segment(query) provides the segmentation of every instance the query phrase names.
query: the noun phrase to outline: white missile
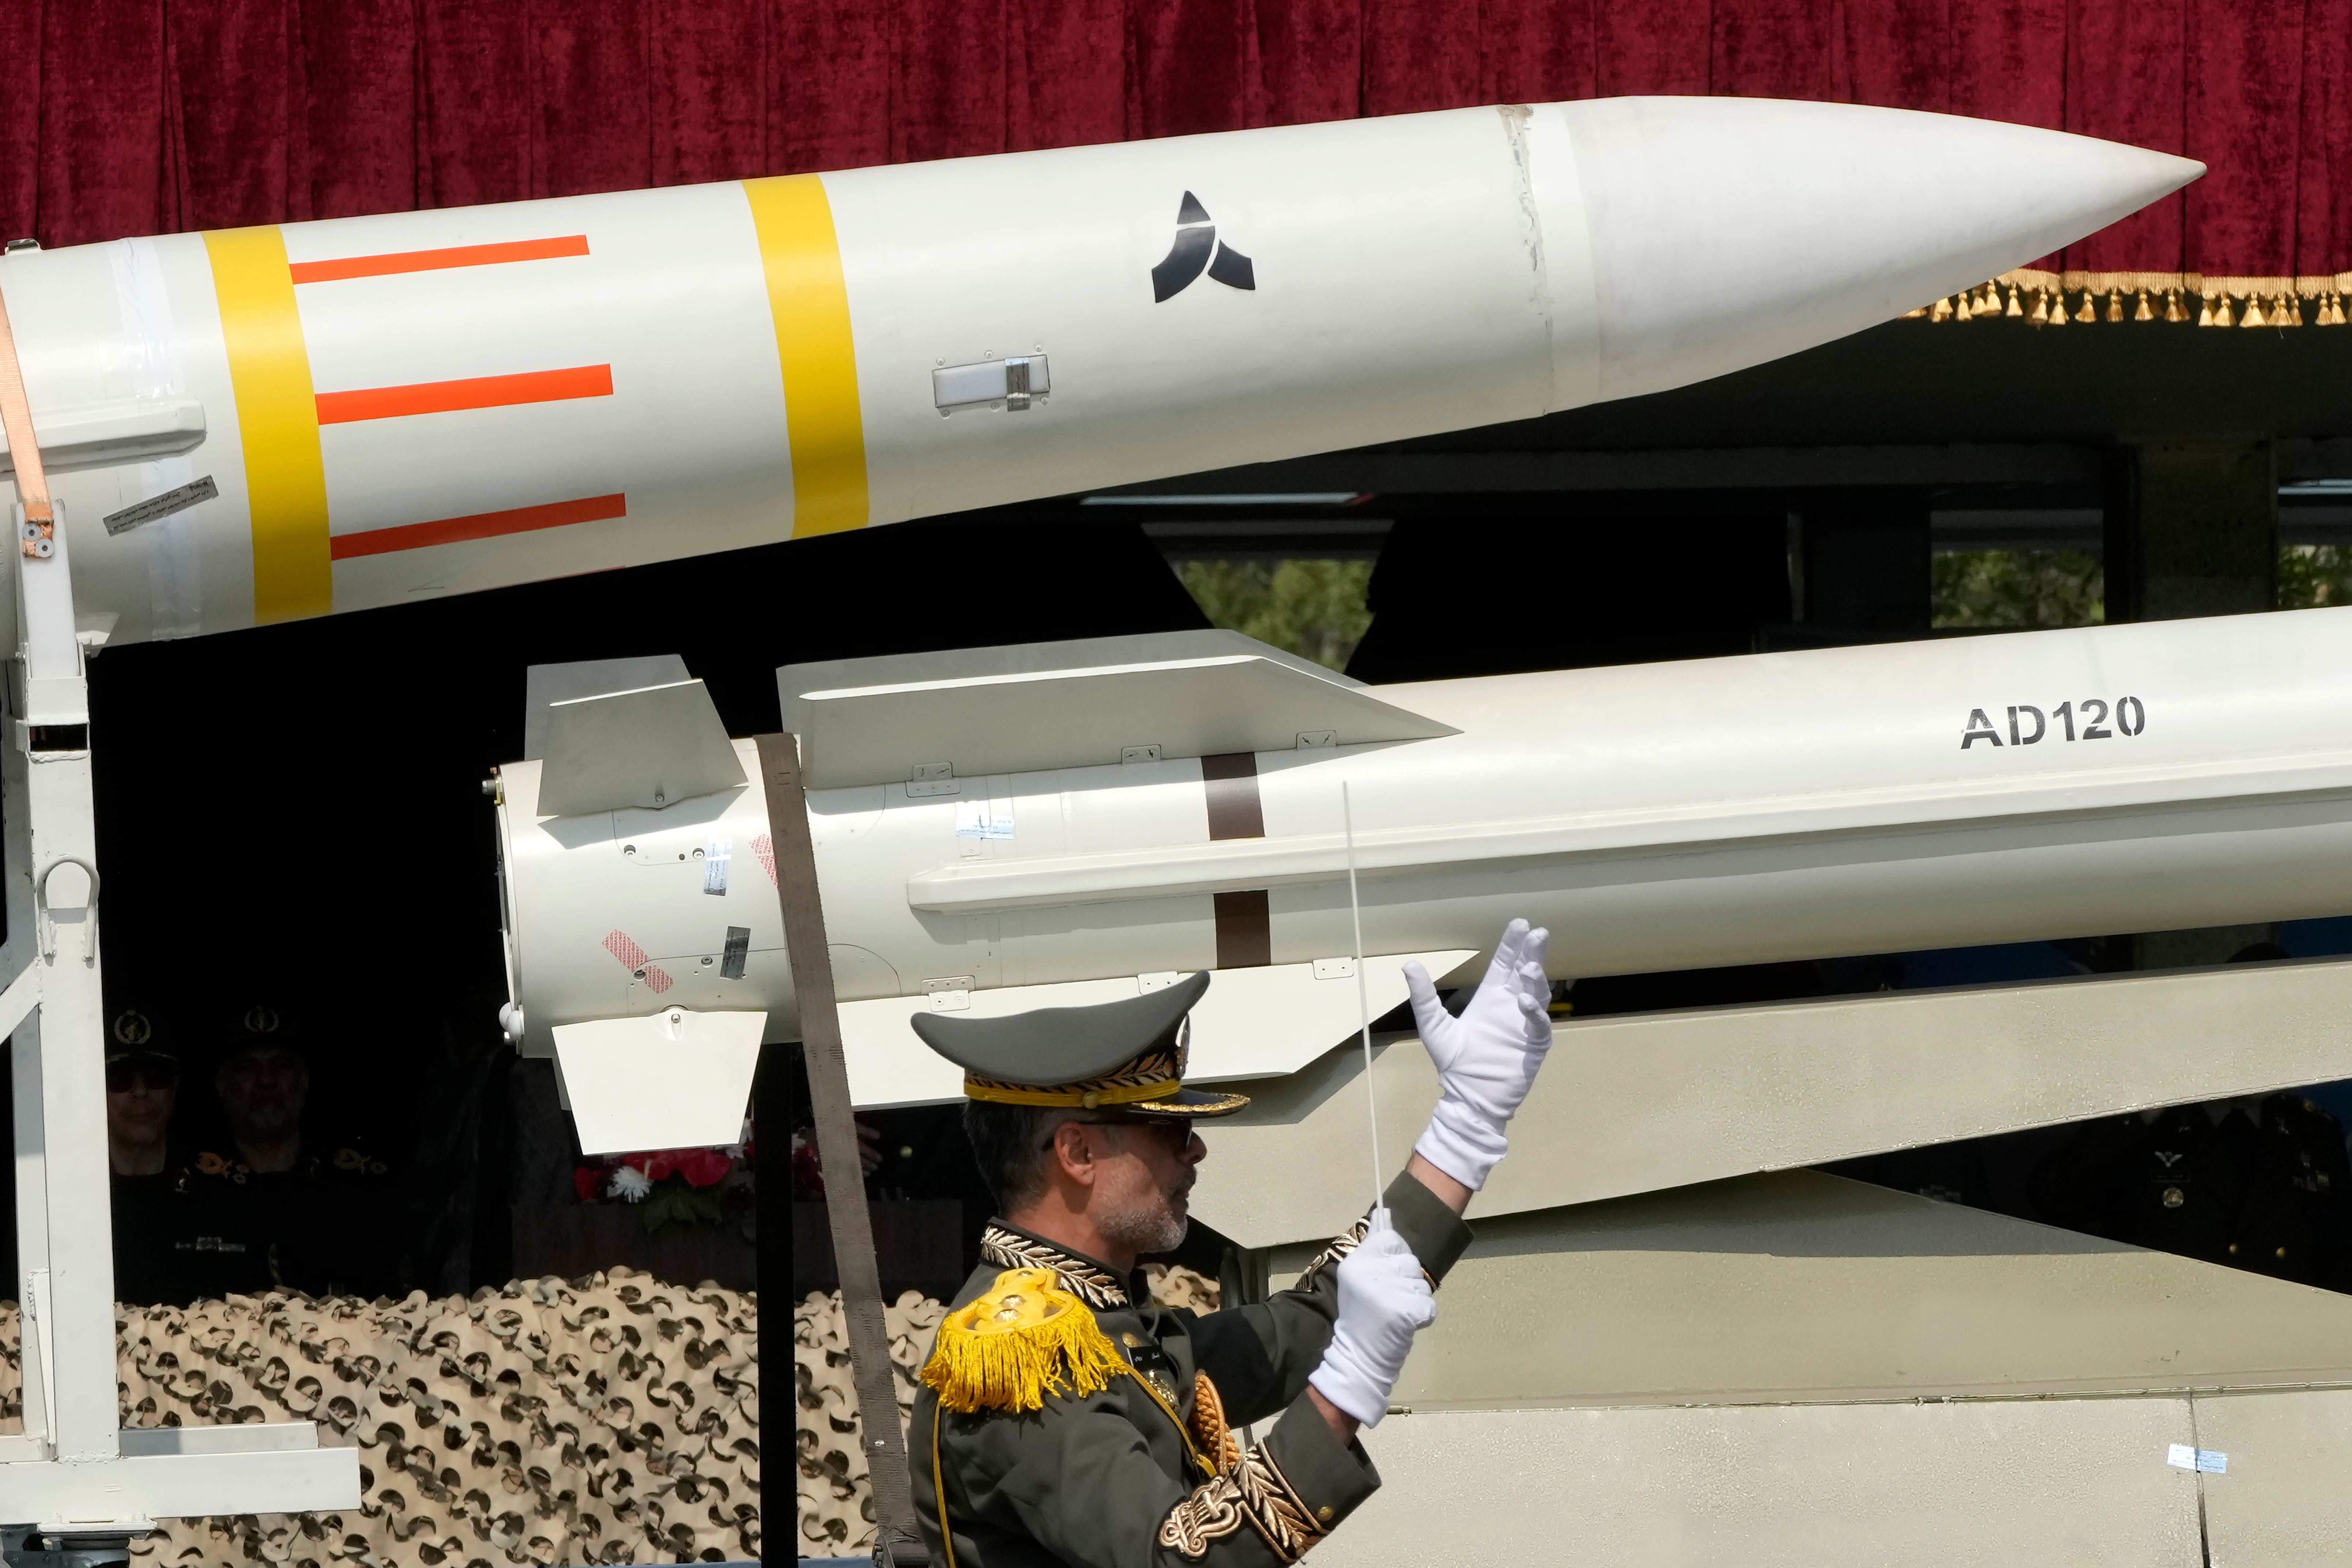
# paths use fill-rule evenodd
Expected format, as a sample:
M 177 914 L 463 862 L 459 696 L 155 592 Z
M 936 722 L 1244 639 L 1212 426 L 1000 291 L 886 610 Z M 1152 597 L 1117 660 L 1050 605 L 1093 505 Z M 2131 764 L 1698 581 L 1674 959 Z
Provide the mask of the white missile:
M 906 1021 L 919 1009 L 1003 1013 L 1131 994 L 1200 967 L 1220 971 L 1194 1029 L 1194 1077 L 1290 1073 L 1353 1031 L 1358 1019 L 1340 786 L 1351 792 L 1368 980 L 1376 1013 L 1401 1000 L 1407 958 L 1442 973 L 1474 956 L 1513 915 L 1549 925 L 1561 978 L 2315 916 L 2341 911 L 2352 860 L 2352 607 L 1368 688 L 1229 632 L 1191 633 L 795 666 L 778 672 L 786 724 L 798 734 L 854 1094 L 869 1106 L 952 1098 L 955 1070 L 919 1045 Z M 795 1037 L 762 798 L 748 742 L 729 742 L 701 688 L 669 664 L 538 671 L 531 759 L 503 768 L 499 822 L 514 1037 L 528 1053 L 558 1055 L 577 1100 L 574 1038 L 596 1037 L 622 1078 L 679 1073 L 681 1030 L 737 1030 L 744 1084 L 757 1037 Z M 712 1111 L 731 1138 L 740 1086 Z
M 726 184 L 312 222 L 7 255 L 0 269 L 42 447 L 65 508 L 78 606 L 127 642 L 355 609 L 1536 416 L 1713 376 L 1851 333 L 2045 254 L 2182 185 L 2202 166 L 2159 153 L 2008 124 L 1857 106 L 1730 99 L 1634 99 L 1459 110 Z

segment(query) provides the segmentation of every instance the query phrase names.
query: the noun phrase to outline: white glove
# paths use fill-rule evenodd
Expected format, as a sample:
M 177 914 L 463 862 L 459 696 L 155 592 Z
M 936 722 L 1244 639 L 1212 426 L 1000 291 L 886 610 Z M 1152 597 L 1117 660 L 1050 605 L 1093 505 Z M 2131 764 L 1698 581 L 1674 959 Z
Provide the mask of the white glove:
M 1387 1209 L 1374 1209 L 1365 1238 L 1337 1267 L 1338 1313 L 1327 1353 L 1308 1381 L 1331 1405 L 1370 1428 L 1383 1416 L 1417 1331 L 1435 1321 L 1436 1304 L 1420 1262 L 1391 1224 Z
M 1409 962 L 1403 968 L 1420 1035 L 1439 1072 L 1442 1097 L 1414 1150 L 1438 1169 L 1476 1191 L 1507 1152 L 1506 1128 L 1524 1100 L 1553 1039 L 1549 1012 L 1549 984 L 1543 969 L 1549 931 L 1516 919 L 1506 928 L 1486 973 L 1459 1018 L 1447 1013 L 1423 965 Z

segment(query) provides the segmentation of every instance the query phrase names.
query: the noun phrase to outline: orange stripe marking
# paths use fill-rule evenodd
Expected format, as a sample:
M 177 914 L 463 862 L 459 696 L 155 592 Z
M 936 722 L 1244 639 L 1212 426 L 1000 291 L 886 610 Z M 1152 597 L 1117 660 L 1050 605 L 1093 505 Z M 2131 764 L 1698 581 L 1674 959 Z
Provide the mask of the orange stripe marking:
M 330 543 L 331 557 L 336 561 L 399 552 L 438 544 L 466 542 L 583 522 L 625 517 L 626 513 L 625 494 L 610 495 L 536 505 L 408 525 L 365 531 L 334 537 Z
M 297 284 L 587 255 L 590 251 L 585 235 L 541 238 L 290 263 L 291 280 Z
M 613 386 L 609 363 L 572 368 L 320 394 L 316 396 L 319 424 L 326 425 L 435 413 L 612 395 Z

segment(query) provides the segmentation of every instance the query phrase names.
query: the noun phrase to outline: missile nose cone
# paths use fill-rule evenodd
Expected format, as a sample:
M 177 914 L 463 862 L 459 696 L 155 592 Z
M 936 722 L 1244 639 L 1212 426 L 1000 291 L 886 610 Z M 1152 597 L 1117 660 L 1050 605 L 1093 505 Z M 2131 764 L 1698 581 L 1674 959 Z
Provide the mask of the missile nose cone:
M 1601 399 L 1659 391 L 1748 366 L 1864 329 L 2045 256 L 2175 191 L 2204 173 L 2202 163 L 2140 148 L 2013 124 L 1854 105 L 1717 98 L 1591 100 L 1559 106 L 1573 144 L 1591 247 L 1598 381 L 1590 395 Z

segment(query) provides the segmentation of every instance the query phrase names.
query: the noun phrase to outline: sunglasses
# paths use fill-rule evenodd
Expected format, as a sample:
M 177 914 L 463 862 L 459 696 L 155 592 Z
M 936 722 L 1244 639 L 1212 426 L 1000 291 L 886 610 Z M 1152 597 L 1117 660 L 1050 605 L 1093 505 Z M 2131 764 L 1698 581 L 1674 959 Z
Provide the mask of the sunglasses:
M 1133 1116 L 1129 1117 L 1101 1117 L 1074 1120 L 1072 1124 L 1124 1128 L 1140 1128 L 1157 1134 L 1171 1152 L 1181 1153 L 1189 1143 L 1192 1132 L 1189 1122 L 1171 1118 Z M 1050 1137 L 1041 1148 L 1052 1145 Z

